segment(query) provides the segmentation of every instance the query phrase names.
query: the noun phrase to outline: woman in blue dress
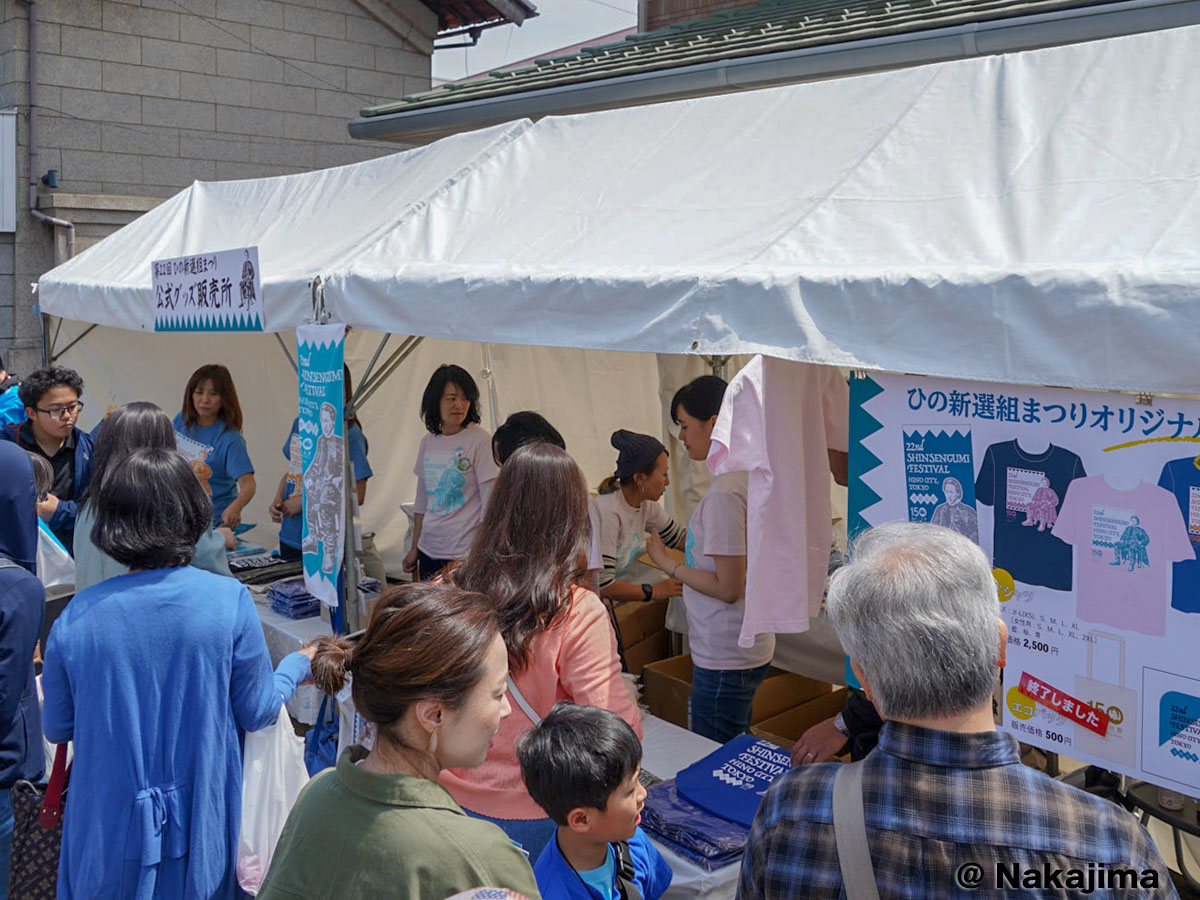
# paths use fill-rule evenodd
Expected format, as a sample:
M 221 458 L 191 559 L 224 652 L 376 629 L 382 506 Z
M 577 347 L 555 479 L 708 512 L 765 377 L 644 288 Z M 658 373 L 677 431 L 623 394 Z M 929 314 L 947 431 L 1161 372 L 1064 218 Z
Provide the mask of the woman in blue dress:
M 132 570 L 78 593 L 53 626 L 45 651 L 43 729 L 52 742 L 74 741 L 75 754 L 65 812 L 58 882 L 58 898 L 165 900 L 232 900 L 240 895 L 234 872 L 241 813 L 243 733 L 272 725 L 297 685 L 310 677 L 311 648 L 285 657 L 274 674 L 253 600 L 240 582 L 188 566 L 196 542 L 211 522 L 211 503 L 181 454 L 160 448 L 136 450 L 102 476 L 95 498 L 96 519 L 91 536 L 97 548 Z
M 191 375 L 185 390 L 182 409 L 174 418 L 174 426 L 179 436 L 178 449 L 188 461 L 213 501 L 213 528 L 225 527 L 235 529 L 241 522 L 241 514 L 256 492 L 254 471 L 241 430 L 243 418 L 235 386 L 229 370 L 224 365 L 211 364 L 200 367 Z

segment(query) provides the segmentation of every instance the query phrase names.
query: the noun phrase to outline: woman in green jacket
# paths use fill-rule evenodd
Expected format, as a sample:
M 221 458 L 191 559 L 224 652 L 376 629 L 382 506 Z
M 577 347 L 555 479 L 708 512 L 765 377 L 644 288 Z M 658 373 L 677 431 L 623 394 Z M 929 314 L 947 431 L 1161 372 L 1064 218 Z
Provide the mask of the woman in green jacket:
M 447 585 L 424 582 L 394 588 L 382 596 L 358 645 L 342 640 L 320 639 L 313 663 L 313 680 L 328 694 L 340 690 L 347 672 L 352 676 L 352 696 L 359 713 L 376 727 L 372 749 L 356 746 L 343 750 L 335 768 L 319 774 L 305 787 L 290 814 L 258 897 L 262 900 L 320 897 L 335 900 L 400 897 L 410 900 L 437 900 L 480 886 L 507 888 L 534 899 L 540 897 L 528 860 L 494 824 L 467 816 L 436 780 L 441 769 L 479 766 L 510 707 L 506 697 L 507 657 L 493 604 L 484 596 Z

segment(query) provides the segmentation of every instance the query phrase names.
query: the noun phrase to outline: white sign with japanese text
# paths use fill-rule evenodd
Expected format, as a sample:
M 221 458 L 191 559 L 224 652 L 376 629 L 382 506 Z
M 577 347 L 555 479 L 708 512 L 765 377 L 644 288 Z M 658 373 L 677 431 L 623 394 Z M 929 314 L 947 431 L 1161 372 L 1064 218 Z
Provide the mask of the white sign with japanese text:
M 890 521 L 929 521 L 951 527 L 980 544 L 992 563 L 1009 637 L 1001 705 L 1002 728 L 1023 741 L 1190 794 L 1200 794 L 1200 682 L 1196 681 L 1195 650 L 1200 638 L 1200 530 L 1196 527 L 1200 477 L 1200 403 L 1166 397 L 1144 406 L 1132 395 L 940 380 L 918 376 L 874 375 L 851 381 L 850 532 Z
M 257 246 L 153 261 L 152 266 L 152 284 L 154 292 L 154 330 L 159 332 L 262 331 L 262 289 Z

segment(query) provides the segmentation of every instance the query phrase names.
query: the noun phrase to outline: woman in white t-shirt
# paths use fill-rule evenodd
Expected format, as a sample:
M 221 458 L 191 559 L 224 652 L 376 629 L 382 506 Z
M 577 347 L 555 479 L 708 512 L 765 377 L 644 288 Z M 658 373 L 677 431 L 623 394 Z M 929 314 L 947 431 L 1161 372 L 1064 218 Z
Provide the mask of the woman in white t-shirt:
M 433 373 L 422 398 L 421 415 L 429 433 L 422 438 L 414 470 L 418 483 L 416 495 L 412 545 L 404 560 L 404 571 L 416 573 L 420 580 L 429 580 L 451 561 L 465 558 L 481 521 L 490 490 L 500 470 L 493 459 L 490 434 L 480 427 L 479 390 L 469 373 L 458 365 L 444 364 Z
M 611 601 L 646 601 L 680 595 L 682 584 L 670 577 L 655 584 L 634 584 L 621 580 L 640 555 L 646 551 L 647 535 L 654 535 L 666 546 L 682 548 L 687 533 L 667 513 L 659 501 L 668 485 L 668 454 L 662 443 L 654 437 L 619 429 L 611 435 L 611 443 L 619 452 L 615 474 L 600 484 L 598 497 L 592 501 L 593 528 L 597 533 L 601 567 L 599 579 L 600 596 Z
M 647 550 L 654 563 L 682 582 L 693 671 L 690 706 L 692 731 L 723 743 L 748 730 L 754 693 L 765 677 L 774 653 L 775 635 L 758 635 L 752 648 L 739 648 L 738 640 L 745 608 L 747 504 L 747 473 L 729 473 L 716 476 L 694 512 L 688 525 L 685 563 L 674 564 L 655 535 L 648 539 Z M 706 460 L 714 427 L 727 384 L 716 376 L 701 376 L 678 390 L 671 403 L 672 420 L 680 427 L 679 438 L 692 460 Z

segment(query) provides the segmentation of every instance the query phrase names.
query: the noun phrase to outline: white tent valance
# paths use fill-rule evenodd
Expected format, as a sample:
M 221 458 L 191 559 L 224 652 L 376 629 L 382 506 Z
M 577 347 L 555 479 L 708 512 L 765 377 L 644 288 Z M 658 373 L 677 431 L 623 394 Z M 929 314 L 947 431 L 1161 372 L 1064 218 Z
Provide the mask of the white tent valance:
M 286 177 L 225 183 L 199 183 L 40 279 L 41 309 L 62 317 L 135 329 L 152 327 L 150 260 L 254 244 L 260 248 L 267 330 L 291 330 L 311 313 L 309 279 L 322 275 L 327 309 L 337 321 L 378 331 L 491 342 L 655 352 L 754 353 L 847 366 L 999 381 L 1162 391 L 1194 390 L 1192 339 L 1200 330 L 1200 121 L 1189 112 L 1200 108 L 1200 26 L 1041 50 L 943 63 L 747 93 L 498 126 L 358 165 Z

